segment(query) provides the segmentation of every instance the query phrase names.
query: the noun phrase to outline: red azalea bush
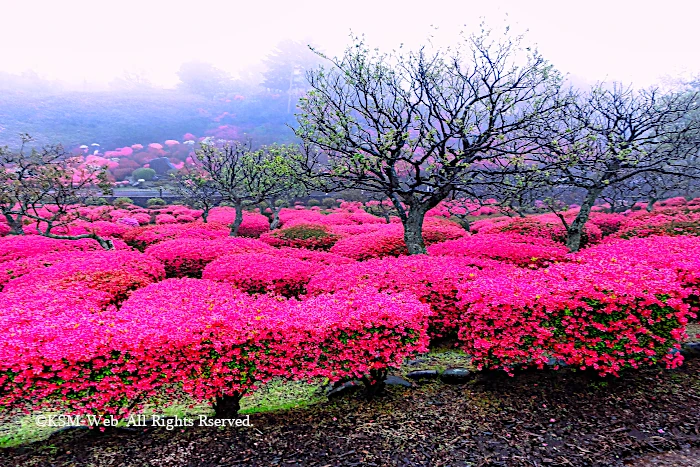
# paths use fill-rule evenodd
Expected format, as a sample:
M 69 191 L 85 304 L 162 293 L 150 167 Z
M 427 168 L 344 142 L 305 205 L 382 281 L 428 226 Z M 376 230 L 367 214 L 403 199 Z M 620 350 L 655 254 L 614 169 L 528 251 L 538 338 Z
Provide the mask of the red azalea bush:
M 127 244 L 142 250 L 148 246 L 163 241 L 184 238 L 204 239 L 211 240 L 219 238 L 224 238 L 229 236 L 229 227 L 224 224 L 213 222 L 207 223 L 150 225 L 128 230 L 122 237 Z
M 689 235 L 696 236 L 700 235 L 700 213 L 694 212 L 687 212 L 687 213 L 671 211 L 662 212 L 644 213 L 629 218 L 615 234 L 614 237 L 618 238 L 627 239 L 634 237 L 646 237 L 660 235 L 674 236 L 681 235 Z
M 248 293 L 256 294 L 263 293 L 275 293 L 288 297 L 298 297 L 306 292 L 306 286 L 314 272 L 318 269 L 318 264 L 293 258 L 264 253 L 245 253 L 221 257 L 206 266 L 201 278 L 231 283 L 237 288 Z
M 401 292 L 412 293 L 422 302 L 430 305 L 433 314 L 430 320 L 430 337 L 441 337 L 453 333 L 458 327 L 460 310 L 456 304 L 457 300 L 458 284 L 471 281 L 484 274 L 501 273 L 510 267 L 492 261 L 475 258 L 435 257 L 420 255 L 395 258 L 374 259 L 347 265 L 339 265 L 322 269 L 312 277 L 307 287 L 309 295 L 371 287 L 383 292 L 397 293 Z
M 302 379 L 322 376 L 334 381 L 349 377 L 357 377 L 398 365 L 407 357 L 426 349 L 427 307 L 406 294 L 386 295 L 371 291 L 325 295 L 301 302 L 270 296 L 254 297 L 239 293 L 228 284 L 192 279 L 170 279 L 136 291 L 118 312 L 100 312 L 94 304 L 100 297 L 82 297 L 89 292 L 73 293 L 53 302 L 47 296 L 28 302 L 32 312 L 8 299 L 6 311 L 0 318 L 0 403 L 9 406 L 29 400 L 38 408 L 57 401 L 70 413 L 115 413 L 123 416 L 140 407 L 160 391 L 180 388 L 199 401 L 208 401 L 226 395 L 243 395 L 274 376 Z M 74 302 L 79 294 L 82 301 L 65 307 L 66 302 Z
M 238 236 L 258 238 L 261 234 L 269 231 L 269 221 L 267 217 L 261 214 L 252 212 L 244 211 L 242 222 L 239 228 Z M 209 212 L 208 219 L 208 223 L 213 223 L 224 224 L 228 226 L 234 223 L 235 219 L 235 208 L 229 207 L 216 207 Z
M 337 265 L 354 263 L 356 260 L 328 252 L 316 250 L 309 250 L 301 248 L 281 248 L 274 253 L 279 256 L 313 262 L 319 265 Z
M 243 216 L 243 220 L 239 228 L 238 235 L 244 237 L 258 238 L 263 234 L 270 230 L 270 226 L 269 219 L 264 215 L 256 213 L 245 212 Z
M 460 238 L 466 235 L 467 233 L 461 226 L 449 220 L 435 217 L 425 218 L 423 226 L 423 237 L 426 245 L 430 245 Z
M 376 224 L 372 226 L 370 232 L 347 237 L 340 240 L 331 248 L 331 252 L 362 261 L 369 259 L 391 256 L 395 257 L 407 255 L 408 251 L 405 243 L 403 227 L 401 224 Z M 454 222 L 442 219 L 430 218 L 425 221 L 423 231 L 423 237 L 426 245 L 428 245 L 462 237 L 468 233 Z
M 359 261 L 390 256 L 396 257 L 409 254 L 404 240 L 403 231 L 400 225 L 386 225 L 380 230 L 374 232 L 347 237 L 337 241 L 330 251 L 332 253 L 348 257 Z
M 38 290 L 54 291 L 60 289 L 64 289 L 79 285 L 107 293 L 110 298 L 110 303 L 117 304 L 127 298 L 130 293 L 151 283 L 159 281 L 165 278 L 165 271 L 162 265 L 158 261 L 140 253 L 131 251 L 97 251 L 80 254 L 74 254 L 64 260 L 56 262 L 47 267 L 33 269 L 27 273 L 6 283 L 3 292 Z
M 537 216 L 512 218 L 506 217 L 485 219 L 472 223 L 470 229 L 472 233 L 490 234 L 497 233 L 507 233 L 516 234 L 533 237 L 547 238 L 563 244 L 566 240 L 567 233 L 565 228 L 559 219 L 552 214 L 546 214 Z M 588 222 L 584 228 L 581 247 L 597 243 L 602 239 L 602 231 L 595 224 Z M 574 213 L 568 214 L 568 221 L 571 221 Z
M 34 256 L 8 261 L 0 262 L 0 291 L 2 291 L 6 283 L 13 279 L 20 277 L 36 269 L 48 267 L 58 262 L 64 261 L 66 257 L 65 253 L 60 252 Z
M 609 264 L 643 264 L 660 271 L 665 271 L 670 275 L 674 276 L 689 293 L 688 301 L 692 306 L 695 313 L 699 313 L 700 299 L 700 237 L 668 236 L 652 236 L 654 237 L 634 238 L 627 240 L 614 240 L 581 251 L 573 257 L 578 262 L 603 266 Z
M 3 237 L 7 235 L 11 232 L 11 228 L 9 226 L 6 222 L 0 222 L 0 237 Z
M 70 240 L 62 240 L 34 235 L 24 235 L 22 236 L 12 236 L 0 238 L 0 262 L 8 261 L 60 252 L 68 254 L 72 252 L 98 250 L 102 250 L 98 242 L 92 239 Z M 115 242 L 115 247 L 125 247 L 124 243 Z
M 160 214 L 156 215 L 156 224 L 174 224 L 178 222 L 178 220 L 173 216 L 169 214 Z
M 480 368 L 502 368 L 509 372 L 517 365 L 534 365 L 541 367 L 552 358 L 583 369 L 592 368 L 600 373 L 617 375 L 623 369 L 662 362 L 671 368 L 683 362 L 680 353 L 671 353 L 685 334 L 685 326 L 690 313 L 683 299 L 686 294 L 669 274 L 643 266 L 609 264 L 604 266 L 562 263 L 545 270 L 517 270 L 507 274 L 489 275 L 476 280 L 458 294 L 463 308 L 459 336 L 463 349 L 473 357 L 473 362 Z
M 200 278 L 206 265 L 218 258 L 229 254 L 248 253 L 270 253 L 274 252 L 272 247 L 256 239 L 236 237 L 228 237 L 223 239 L 207 240 L 192 238 L 182 238 L 160 242 L 145 249 L 144 253 L 160 261 L 165 267 L 166 277 L 170 278 L 177 277 L 189 277 Z
M 341 237 L 330 232 L 327 226 L 319 224 L 306 224 L 296 224 L 290 227 L 286 226 L 280 229 L 266 233 L 260 236 L 260 240 L 268 244 L 278 248 L 282 247 L 303 248 L 314 250 L 329 250 Z
M 540 237 L 530 237 L 522 235 L 504 233 L 486 235 L 480 234 L 463 237 L 459 239 L 436 244 L 428 247 L 428 254 L 436 256 L 465 256 L 477 258 L 487 258 L 514 264 L 523 267 L 543 267 L 555 262 L 563 261 L 567 258 L 568 251 L 564 246 L 549 239 Z
M 613 214 L 597 213 L 593 212 L 590 216 L 589 222 L 600 229 L 602 237 L 606 237 L 617 233 L 624 224 L 628 221 L 627 217 L 621 214 Z

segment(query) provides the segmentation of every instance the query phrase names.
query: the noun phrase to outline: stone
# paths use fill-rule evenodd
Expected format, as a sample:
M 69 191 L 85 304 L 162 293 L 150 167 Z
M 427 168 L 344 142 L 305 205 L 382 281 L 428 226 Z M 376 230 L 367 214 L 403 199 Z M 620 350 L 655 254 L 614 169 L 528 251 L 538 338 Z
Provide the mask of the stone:
M 681 345 L 680 352 L 684 358 L 696 358 L 700 357 L 700 342 L 686 342 Z
M 385 382 L 386 385 L 400 386 L 407 387 L 412 387 L 412 384 L 402 378 L 395 376 L 390 375 L 386 377 Z
M 333 399 L 348 394 L 352 393 L 362 388 L 363 386 L 361 382 L 355 380 L 351 380 L 341 384 L 334 387 L 332 386 L 327 390 L 326 394 L 329 399 Z
M 444 371 L 440 376 L 441 381 L 448 384 L 463 384 L 467 382 L 475 376 L 468 370 L 464 368 L 451 368 Z
M 548 358 L 547 366 L 551 368 L 558 366 L 559 368 L 563 368 L 569 366 L 562 360 L 557 359 L 552 357 Z
M 407 373 L 406 377 L 413 380 L 430 379 L 437 378 L 440 374 L 435 370 L 417 370 Z
M 428 360 L 417 358 L 419 359 L 416 359 L 410 360 L 406 362 L 406 365 L 411 366 L 416 366 L 421 364 L 422 363 L 426 363 L 427 361 Z

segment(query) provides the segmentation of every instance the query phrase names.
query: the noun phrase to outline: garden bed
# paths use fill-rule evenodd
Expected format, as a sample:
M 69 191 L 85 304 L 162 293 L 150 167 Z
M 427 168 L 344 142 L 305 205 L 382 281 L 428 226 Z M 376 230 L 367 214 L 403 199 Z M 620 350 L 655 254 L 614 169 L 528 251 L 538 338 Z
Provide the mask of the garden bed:
M 32 444 L 1 450 L 0 464 L 21 466 L 118 465 L 130 466 L 329 465 L 491 465 L 495 466 L 540 465 L 693 465 L 700 443 L 700 359 L 691 359 L 675 371 L 652 368 L 624 373 L 621 378 L 602 378 L 587 372 L 527 371 L 512 378 L 498 372 L 489 378 L 477 378 L 464 385 L 448 385 L 436 380 L 424 380 L 409 388 L 390 386 L 386 395 L 368 403 L 358 393 L 304 407 L 250 414 L 253 427 L 223 428 L 196 427 L 169 431 L 164 428 L 149 428 L 134 432 L 101 433 L 97 430 L 66 430 Z M 400 373 L 427 367 L 443 368 L 459 362 L 459 355 L 447 352 L 404 367 Z M 260 411 L 272 408 L 270 400 L 258 397 Z M 296 405 L 285 400 L 283 408 Z

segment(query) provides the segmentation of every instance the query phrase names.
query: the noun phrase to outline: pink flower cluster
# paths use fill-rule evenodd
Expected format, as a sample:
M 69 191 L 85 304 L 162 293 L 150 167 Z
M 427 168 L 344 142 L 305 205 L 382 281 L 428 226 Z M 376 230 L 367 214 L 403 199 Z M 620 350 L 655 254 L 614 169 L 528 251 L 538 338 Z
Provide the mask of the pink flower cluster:
M 99 251 L 75 254 L 57 261 L 52 260 L 44 267 L 35 267 L 24 274 L 6 282 L 3 292 L 43 291 L 47 294 L 51 294 L 60 289 L 70 289 L 77 285 L 104 292 L 109 296 L 109 303 L 119 304 L 133 291 L 165 278 L 165 271 L 160 262 L 135 251 L 114 250 L 116 251 Z
M 547 238 L 527 236 L 507 233 L 502 234 L 480 235 L 472 235 L 436 244 L 428 247 L 429 254 L 437 256 L 463 256 L 477 258 L 486 258 L 509 263 L 519 266 L 535 268 L 566 260 L 568 251 L 564 246 Z
M 372 225 L 369 232 L 351 235 L 340 240 L 331 248 L 331 252 L 355 259 L 359 261 L 390 256 L 396 257 L 405 255 L 408 253 L 404 238 L 403 226 L 399 224 L 385 224 L 377 226 Z M 459 238 L 468 233 L 455 223 L 443 219 L 427 218 L 423 227 L 423 236 L 425 243 L 429 245 Z
M 385 295 L 371 290 L 323 295 L 301 302 L 268 295 L 251 296 L 238 292 L 229 285 L 206 280 L 188 279 L 169 279 L 136 291 L 118 311 L 101 311 L 94 303 L 100 299 L 87 294 L 56 296 L 72 303 L 70 308 L 45 297 L 31 301 L 29 314 L 25 303 L 18 305 L 9 300 L 8 307 L 0 317 L 0 403 L 6 406 L 30 399 L 39 405 L 57 399 L 71 412 L 116 413 L 123 416 L 145 404 L 150 396 L 179 388 L 201 402 L 225 395 L 248 393 L 259 384 L 277 375 L 296 380 L 327 376 L 332 382 L 349 377 L 360 377 L 372 371 L 399 365 L 405 358 L 427 348 L 427 307 L 408 294 Z
M 265 243 L 255 239 L 239 237 L 229 237 L 212 240 L 193 238 L 184 238 L 164 241 L 150 246 L 144 251 L 145 254 L 160 261 L 165 267 L 166 277 L 200 277 L 206 265 L 220 257 L 231 254 L 244 253 L 273 253 L 274 249 Z
M 480 220 L 473 223 L 470 228 L 471 232 L 482 234 L 505 233 L 517 234 L 532 237 L 548 238 L 560 243 L 565 243 L 566 237 L 566 229 L 560 220 L 553 214 L 543 214 L 543 215 L 521 218 L 523 217 L 504 217 L 485 219 Z M 587 223 L 584 229 L 582 241 L 582 246 L 598 243 L 602 237 L 602 232 L 594 223 Z M 570 212 L 568 222 L 572 221 L 575 214 Z
M 216 281 L 227 282 L 244 292 L 256 294 L 274 293 L 289 297 L 297 297 L 306 293 L 306 285 L 319 266 L 316 262 L 302 260 L 287 256 L 281 256 L 265 253 L 245 253 L 225 256 L 208 264 L 203 270 L 202 278 Z
M 645 364 L 664 363 L 671 368 L 683 362 L 681 355 L 670 351 L 679 347 L 690 312 L 683 300 L 686 294 L 675 279 L 666 272 L 629 264 L 588 264 L 562 263 L 547 269 L 534 270 L 518 269 L 506 274 L 491 275 L 476 279 L 459 292 L 460 304 L 463 309 L 458 336 L 464 350 L 473 357 L 473 362 L 480 368 L 502 368 L 509 372 L 519 365 L 544 366 L 551 358 L 582 369 L 591 368 L 600 373 L 618 375 L 624 368 L 636 368 Z
M 430 337 L 442 337 L 453 333 L 457 328 L 461 311 L 457 304 L 458 285 L 472 281 L 485 274 L 501 274 L 510 269 L 509 266 L 492 261 L 474 258 L 434 257 L 420 255 L 407 257 L 372 259 L 367 261 L 328 267 L 320 271 L 312 277 L 307 287 L 309 294 L 318 294 L 363 288 L 376 288 L 379 292 L 398 293 L 412 293 L 422 302 L 430 305 L 432 312 L 430 323 Z

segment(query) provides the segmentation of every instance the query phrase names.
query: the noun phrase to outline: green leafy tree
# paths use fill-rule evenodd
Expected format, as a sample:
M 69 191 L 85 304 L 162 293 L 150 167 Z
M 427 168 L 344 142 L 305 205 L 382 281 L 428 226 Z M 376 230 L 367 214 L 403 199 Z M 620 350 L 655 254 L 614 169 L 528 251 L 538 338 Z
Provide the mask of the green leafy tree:
M 298 166 L 301 156 L 297 147 L 293 145 L 272 145 L 253 150 L 250 143 L 230 142 L 220 146 L 205 141 L 196 152 L 194 159 L 196 169 L 204 173 L 224 201 L 230 203 L 235 209 L 235 219 L 230 228 L 230 236 L 237 236 L 242 220 L 244 205 L 258 205 L 264 202 L 273 210 L 273 216 L 278 216 L 279 208 L 276 201 L 293 193 L 299 185 L 297 181 Z
M 137 168 L 132 173 L 132 179 L 135 181 L 142 179 L 146 181 L 152 181 L 156 175 L 156 171 L 150 168 Z

